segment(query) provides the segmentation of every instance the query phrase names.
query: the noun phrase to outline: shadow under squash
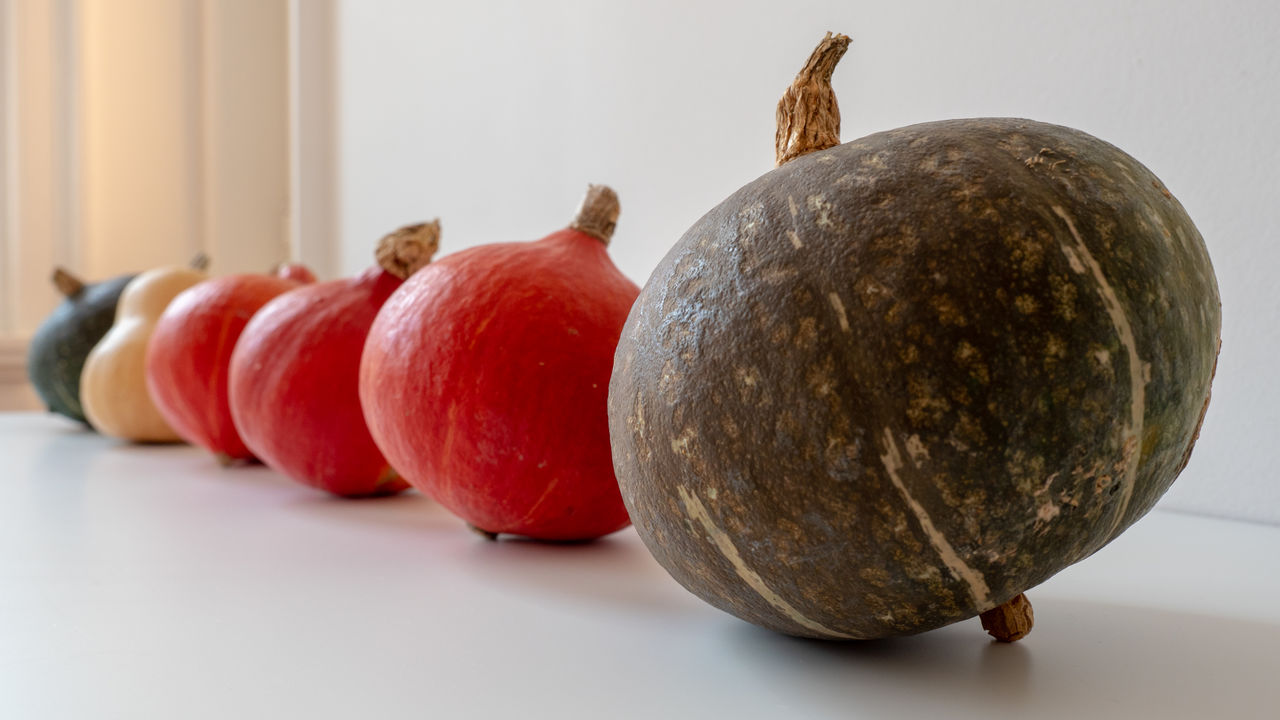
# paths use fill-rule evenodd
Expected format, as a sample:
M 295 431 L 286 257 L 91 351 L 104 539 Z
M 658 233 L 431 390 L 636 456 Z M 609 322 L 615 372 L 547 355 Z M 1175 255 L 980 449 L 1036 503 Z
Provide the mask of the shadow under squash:
M 1026 639 L 1012 645 L 993 642 L 982 630 L 976 618 L 917 636 L 857 642 L 829 642 L 792 638 L 744 624 L 736 626 L 729 642 L 737 646 L 728 654 L 793 703 L 811 700 L 820 707 L 843 706 L 855 717 L 958 717 L 1011 718 L 1150 717 L 1155 718 L 1272 717 L 1280 701 L 1280 625 L 1167 610 L 1043 598 L 1034 598 L 1037 625 Z
M 658 612 L 667 615 L 702 610 L 700 602 L 681 587 L 663 570 L 634 536 L 634 529 L 628 528 L 616 533 L 590 542 L 552 543 L 502 535 L 496 542 L 478 536 L 463 561 L 468 571 L 488 582 L 510 586 L 515 591 L 550 596 L 557 602 L 591 603 L 598 606 L 616 607 L 626 611 Z
M 445 531 L 463 533 L 467 532 L 464 524 L 431 499 L 413 489 L 393 495 L 358 498 L 343 498 L 295 483 L 299 497 L 290 503 L 293 510 L 330 522 L 393 528 L 398 531 L 423 532 Z

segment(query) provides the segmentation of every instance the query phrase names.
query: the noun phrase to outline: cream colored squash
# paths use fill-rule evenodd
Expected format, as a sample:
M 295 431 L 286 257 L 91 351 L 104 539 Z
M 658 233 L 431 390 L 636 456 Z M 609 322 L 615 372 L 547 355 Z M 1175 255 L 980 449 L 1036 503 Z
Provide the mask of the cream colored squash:
M 142 273 L 129 283 L 121 296 L 113 326 L 88 355 L 81 378 L 80 395 L 87 416 L 95 428 L 103 434 L 136 442 L 177 442 L 182 440 L 160 414 L 149 394 L 145 378 L 146 348 L 157 320 L 174 297 L 184 290 L 206 279 L 203 269 L 205 262 L 202 256 L 193 262 L 193 268 L 181 267 L 160 268 Z

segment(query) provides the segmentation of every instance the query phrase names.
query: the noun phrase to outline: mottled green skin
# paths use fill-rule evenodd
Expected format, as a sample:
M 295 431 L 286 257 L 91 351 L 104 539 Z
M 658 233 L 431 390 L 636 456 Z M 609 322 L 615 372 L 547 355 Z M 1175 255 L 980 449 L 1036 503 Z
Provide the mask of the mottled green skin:
M 677 580 L 709 603 L 754 623 L 798 636 L 871 638 L 920 632 L 971 617 L 1024 591 L 1100 548 L 1150 509 L 1184 466 L 1207 403 L 1218 346 L 1221 302 L 1203 240 L 1183 209 L 1149 170 L 1115 147 L 1076 130 L 1024 120 L 974 119 L 928 123 L 881 133 L 794 160 L 746 185 L 697 222 L 667 255 L 642 291 L 622 334 L 609 391 L 615 467 L 632 520 L 649 549 Z
M 66 299 L 45 319 L 32 338 L 28 349 L 27 368 L 29 377 L 37 393 L 50 411 L 89 425 L 80 402 L 79 389 L 80 377 L 88 354 L 112 326 L 119 298 L 126 285 L 135 275 L 115 277 L 95 284 L 87 284 L 80 292 Z

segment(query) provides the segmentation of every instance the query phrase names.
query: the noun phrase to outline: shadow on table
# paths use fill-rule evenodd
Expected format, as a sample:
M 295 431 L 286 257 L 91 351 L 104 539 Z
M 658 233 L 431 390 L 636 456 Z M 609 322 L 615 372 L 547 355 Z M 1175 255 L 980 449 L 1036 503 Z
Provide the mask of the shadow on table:
M 400 532 L 467 532 L 464 524 L 442 507 L 421 493 L 412 490 L 389 496 L 362 498 L 342 498 L 285 480 L 293 484 L 294 496 L 287 503 L 289 510 L 317 518 L 325 522 L 355 524 L 386 528 Z
M 779 699 L 797 707 L 811 701 L 819 708 L 848 707 L 850 717 L 1040 718 L 1121 717 L 1183 718 L 1268 717 L 1280 703 L 1280 625 L 1157 609 L 1035 598 L 1038 624 L 1029 637 L 1016 644 L 991 642 L 974 619 L 922 635 L 894 639 L 838 643 L 791 638 L 746 625 L 737 626 L 729 642 L 736 646 L 730 656 L 786 697 Z
M 625 612 L 658 612 L 667 615 L 699 610 L 701 604 L 669 577 L 634 536 L 634 530 L 628 529 L 590 542 L 574 543 L 549 543 L 503 536 L 496 542 L 477 537 L 463 561 L 464 567 L 471 573 L 487 581 L 511 586 L 513 591 L 551 596 L 557 602 L 568 601 L 617 608 Z

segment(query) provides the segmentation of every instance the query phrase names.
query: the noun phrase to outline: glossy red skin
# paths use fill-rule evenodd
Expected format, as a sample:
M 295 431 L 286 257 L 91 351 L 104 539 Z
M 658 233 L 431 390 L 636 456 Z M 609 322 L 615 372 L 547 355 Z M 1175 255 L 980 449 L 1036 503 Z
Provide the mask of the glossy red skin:
M 615 346 L 639 288 L 615 268 L 602 241 L 568 228 L 537 242 L 487 245 L 448 255 L 415 274 L 387 301 L 370 330 L 360 369 L 360 396 L 373 437 L 394 467 L 411 483 L 478 529 L 548 540 L 585 540 L 614 532 L 630 524 L 612 468 L 606 402 Z
M 287 263 L 282 265 L 274 271 L 274 275 L 281 278 L 294 281 L 300 284 L 308 284 L 315 283 L 317 279 L 310 269 L 303 265 L 294 263 Z
M 148 390 L 164 418 L 184 440 L 209 450 L 224 460 L 250 460 L 254 457 L 237 432 L 232 419 L 227 392 L 229 362 L 237 339 L 255 312 L 274 297 L 299 285 L 297 281 L 261 274 L 242 274 L 220 277 L 205 281 L 185 290 L 172 300 L 159 319 L 147 347 L 146 376 Z
M 267 465 L 304 484 L 341 496 L 354 497 L 392 494 L 408 488 L 408 483 L 394 474 L 367 429 L 359 401 L 358 382 L 360 360 L 367 333 L 380 307 L 403 281 L 375 266 L 357 277 L 301 287 L 285 293 L 270 301 L 254 316 L 238 340 L 230 363 L 230 407 L 236 426 L 249 449 Z

